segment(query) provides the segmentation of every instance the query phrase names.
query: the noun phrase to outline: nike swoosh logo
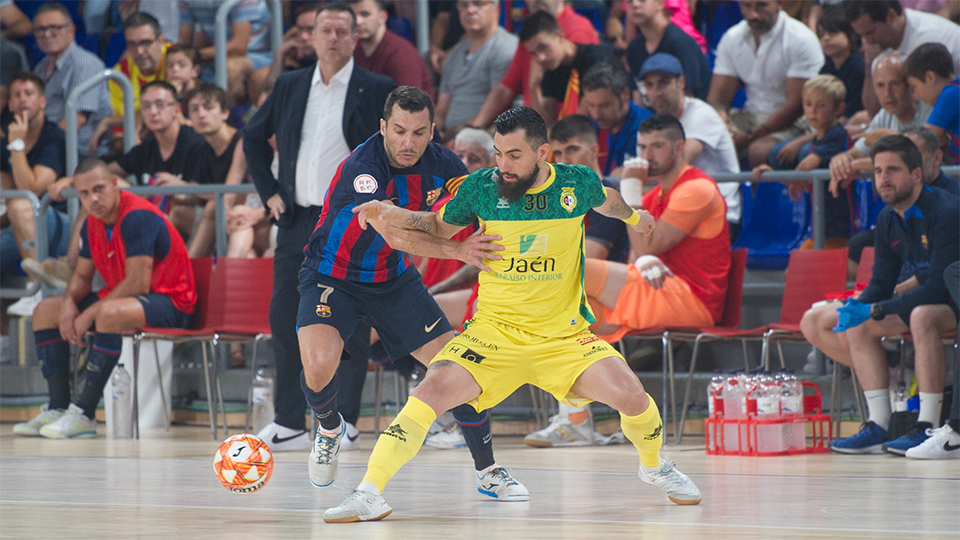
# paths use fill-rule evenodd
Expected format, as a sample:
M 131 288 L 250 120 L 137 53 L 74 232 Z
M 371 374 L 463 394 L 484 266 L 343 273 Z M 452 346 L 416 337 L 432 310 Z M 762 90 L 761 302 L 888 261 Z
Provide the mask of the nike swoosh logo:
M 944 450 L 950 452 L 955 451 L 958 449 L 960 449 L 960 445 L 952 445 L 948 442 L 945 442 L 943 446 Z
M 442 319 L 443 318 L 438 318 L 433 324 L 429 325 L 425 325 L 424 329 L 426 333 L 430 333 Z
M 288 437 L 280 438 L 276 433 L 272 439 L 272 443 L 277 444 L 289 441 L 302 435 L 307 432 L 304 431 Z
M 898 240 L 895 241 L 891 243 L 891 247 L 893 247 L 897 246 L 900 242 L 899 238 Z
M 351 437 L 351 436 L 347 434 L 346 437 L 350 442 L 354 442 L 358 439 L 359 435 L 359 432 L 358 434 Z

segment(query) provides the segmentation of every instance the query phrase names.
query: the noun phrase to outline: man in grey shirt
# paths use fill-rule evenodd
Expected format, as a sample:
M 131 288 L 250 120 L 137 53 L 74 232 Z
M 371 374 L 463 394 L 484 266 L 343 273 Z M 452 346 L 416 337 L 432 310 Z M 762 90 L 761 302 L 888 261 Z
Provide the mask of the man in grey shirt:
M 65 130 L 66 126 L 65 118 L 67 99 L 71 91 L 83 82 L 105 70 L 105 65 L 98 57 L 85 50 L 75 43 L 75 28 L 70 13 L 59 3 L 46 3 L 37 10 L 33 22 L 38 48 L 46 55 L 32 71 L 46 82 L 46 106 L 44 111 L 47 119 Z M 104 81 L 80 96 L 77 105 L 77 123 L 79 130 L 78 148 L 80 157 L 88 157 L 88 143 L 95 127 L 102 119 L 112 114 L 107 83 Z M 106 143 L 99 147 L 99 155 L 106 154 Z
M 457 0 L 460 21 L 465 30 L 466 38 L 453 47 L 447 59 L 441 81 L 435 116 L 435 123 L 441 131 L 463 124 L 477 114 L 491 90 L 500 82 L 511 62 L 518 45 L 518 38 L 498 25 L 499 13 L 499 3 L 493 0 Z

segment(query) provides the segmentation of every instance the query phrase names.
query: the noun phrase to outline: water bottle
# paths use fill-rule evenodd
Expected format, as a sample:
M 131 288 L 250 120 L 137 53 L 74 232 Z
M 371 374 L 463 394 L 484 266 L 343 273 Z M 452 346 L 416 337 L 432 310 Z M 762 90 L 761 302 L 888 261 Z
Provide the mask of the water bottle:
M 745 376 L 742 370 L 737 370 L 730 373 L 724 386 L 723 395 L 724 418 L 728 421 L 723 424 L 723 451 L 728 452 L 736 452 L 746 449 L 746 445 L 741 445 L 739 424 L 729 421 L 746 419 L 745 397 L 746 399 Z
M 903 412 L 908 410 L 907 401 L 907 387 L 905 381 L 902 380 L 897 383 L 897 388 L 894 401 L 894 412 Z
M 261 364 L 258 368 L 252 390 L 252 413 L 251 418 L 252 422 L 253 432 L 257 433 L 274 420 L 274 379 L 271 370 L 265 365 Z
M 114 371 L 111 380 L 112 393 L 110 402 L 112 421 L 110 428 L 110 439 L 132 439 L 132 420 L 131 383 L 131 377 L 125 369 L 123 363 L 119 363 Z
M 757 407 L 756 419 L 759 421 L 780 420 L 780 389 L 770 372 L 763 372 L 758 378 L 756 393 Z M 757 451 L 766 453 L 783 451 L 783 444 L 781 424 L 773 424 L 757 423 Z
M 721 370 L 715 370 L 710 382 L 707 387 L 707 398 L 709 418 L 716 418 L 722 415 L 722 409 L 723 405 L 722 400 L 720 403 L 720 411 L 717 410 L 717 402 L 722 399 L 723 387 L 725 379 Z M 712 451 L 716 449 L 715 432 L 712 436 L 708 437 L 709 450 Z
M 797 380 L 793 370 L 787 370 L 783 373 L 780 389 L 780 397 L 781 415 L 785 420 L 794 419 L 783 424 L 783 430 L 784 450 L 803 450 L 806 445 L 806 427 L 805 422 L 795 421 L 802 418 L 804 413 L 803 406 L 803 385 Z

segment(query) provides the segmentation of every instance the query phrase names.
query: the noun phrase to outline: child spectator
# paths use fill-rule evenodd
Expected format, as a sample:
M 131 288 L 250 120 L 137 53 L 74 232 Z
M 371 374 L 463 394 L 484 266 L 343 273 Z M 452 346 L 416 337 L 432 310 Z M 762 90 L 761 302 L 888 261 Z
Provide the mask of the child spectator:
M 825 64 L 819 73 L 834 75 L 842 81 L 846 89 L 845 108 L 840 122 L 844 123 L 855 113 L 863 109 L 862 98 L 865 65 L 863 55 L 859 52 L 860 39 L 847 21 L 843 9 L 837 5 L 826 9 L 817 24 L 816 31 L 825 56 Z
M 955 77 L 951 56 L 944 44 L 931 42 L 921 45 L 909 55 L 903 66 L 907 81 L 917 98 L 932 106 L 933 110 L 927 120 L 926 126 L 938 136 L 941 146 L 947 149 L 945 155 L 950 156 L 953 165 L 960 163 L 960 104 L 960 79 Z
M 814 137 L 808 152 L 802 156 L 794 170 L 805 171 L 826 167 L 833 157 L 847 149 L 848 141 L 846 130 L 838 121 L 844 109 L 846 90 L 842 82 L 834 75 L 819 75 L 804 83 L 802 96 L 804 113 L 806 120 L 814 131 Z M 850 210 L 846 191 L 841 190 L 836 197 L 827 197 L 825 201 L 825 232 L 827 249 L 842 248 L 850 235 Z M 790 186 L 790 193 L 793 200 L 798 200 L 802 192 L 810 189 L 809 182 L 792 182 Z M 764 164 L 753 169 L 754 178 L 759 179 L 762 172 L 775 170 L 770 165 Z M 812 247 L 812 239 L 801 247 Z
M 175 87 L 180 97 L 181 107 L 186 110 L 185 96 L 197 86 L 201 68 L 199 54 L 195 48 L 188 45 L 177 44 L 170 47 L 167 52 L 167 81 Z

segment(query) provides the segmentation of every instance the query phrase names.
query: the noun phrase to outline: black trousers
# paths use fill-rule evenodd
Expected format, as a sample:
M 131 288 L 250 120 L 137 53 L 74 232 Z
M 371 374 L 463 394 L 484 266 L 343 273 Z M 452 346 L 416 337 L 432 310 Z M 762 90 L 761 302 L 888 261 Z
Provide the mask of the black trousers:
M 303 251 L 319 219 L 321 207 L 315 206 L 307 208 L 294 205 L 289 211 L 294 212 L 294 221 L 290 228 L 279 228 L 274 259 L 274 280 L 269 315 L 274 347 L 276 368 L 276 385 L 274 401 L 276 417 L 275 422 L 288 428 L 302 430 L 306 428 L 305 420 L 306 402 L 300 386 L 300 375 L 303 370 L 296 330 L 296 321 L 299 304 L 298 273 L 304 259 Z M 361 324 L 357 328 L 353 338 L 346 343 L 338 372 L 340 387 L 338 395 L 338 405 L 346 421 L 355 424 L 359 415 L 360 402 L 369 356 L 369 327 Z
M 953 380 L 953 395 L 949 418 L 952 427 L 956 430 L 960 427 L 960 390 L 960 362 L 957 361 L 957 355 L 954 353 Z M 960 304 L 960 260 L 948 266 L 944 273 L 944 281 L 954 302 Z

